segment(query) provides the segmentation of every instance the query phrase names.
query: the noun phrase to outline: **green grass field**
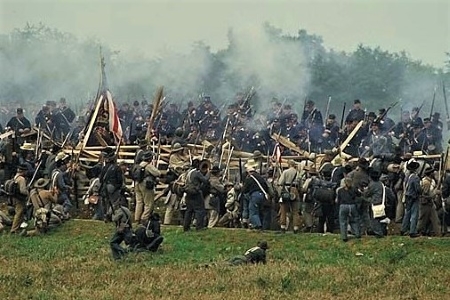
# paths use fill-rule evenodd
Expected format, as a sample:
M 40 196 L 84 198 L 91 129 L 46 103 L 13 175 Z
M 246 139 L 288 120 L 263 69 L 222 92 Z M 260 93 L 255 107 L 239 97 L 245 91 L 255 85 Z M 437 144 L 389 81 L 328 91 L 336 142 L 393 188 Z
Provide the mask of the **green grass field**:
M 164 242 L 161 251 L 154 253 L 130 253 L 124 260 L 117 262 L 112 260 L 109 247 L 109 239 L 113 230 L 113 225 L 95 221 L 71 220 L 55 231 L 45 236 L 25 238 L 4 233 L 0 235 L 0 299 L 238 299 L 439 299 L 444 299 L 450 295 L 450 238 L 414 238 L 394 236 L 380 239 L 369 237 L 342 243 L 337 235 L 256 233 L 240 229 L 211 229 L 199 232 L 183 233 L 180 227 L 163 227 Z M 230 267 L 225 263 L 226 259 L 240 254 L 264 238 L 269 244 L 267 265 Z

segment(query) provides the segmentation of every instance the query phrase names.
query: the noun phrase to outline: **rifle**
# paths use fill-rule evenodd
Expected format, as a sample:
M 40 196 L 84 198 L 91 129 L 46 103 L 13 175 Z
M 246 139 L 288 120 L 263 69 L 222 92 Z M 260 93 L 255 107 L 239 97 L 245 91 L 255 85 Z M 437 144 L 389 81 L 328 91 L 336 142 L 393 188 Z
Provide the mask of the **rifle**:
M 250 90 L 247 94 L 243 102 L 239 107 L 241 109 L 248 108 L 249 106 L 249 102 L 253 96 L 254 96 L 256 92 L 254 91 L 254 87 L 252 86 Z
M 340 124 L 340 127 L 342 130 L 344 121 L 345 116 L 346 106 L 346 102 L 344 102 L 342 113 Z
M 326 125 L 326 121 L 328 117 L 330 105 L 331 100 L 331 96 L 329 96 L 328 99 L 327 103 L 325 116 L 324 121 L 324 128 Z
M 234 148 L 234 147 L 235 146 L 231 147 L 227 160 L 226 166 L 222 177 L 222 182 L 224 181 L 228 171 L 229 165 L 229 163 L 231 159 Z
M 279 117 L 283 107 L 287 100 L 287 98 L 284 98 L 284 99 L 279 109 L 276 114 L 277 117 Z
M 399 100 L 394 103 L 393 103 L 385 110 L 383 114 L 377 117 L 374 121 L 375 122 L 380 122 L 386 116 L 389 111 L 401 102 L 401 99 L 399 99 Z M 425 100 L 420 107 L 419 106 L 418 113 L 419 113 L 421 108 L 422 108 L 425 102 Z
M 437 86 L 435 86 L 434 89 L 432 102 L 431 107 L 430 115 L 430 119 L 432 118 L 434 109 L 435 99 Z
M 443 91 L 443 95 L 446 112 L 447 118 L 447 127 L 449 131 L 450 129 L 450 116 L 448 106 L 446 95 L 445 85 L 444 81 L 442 81 Z

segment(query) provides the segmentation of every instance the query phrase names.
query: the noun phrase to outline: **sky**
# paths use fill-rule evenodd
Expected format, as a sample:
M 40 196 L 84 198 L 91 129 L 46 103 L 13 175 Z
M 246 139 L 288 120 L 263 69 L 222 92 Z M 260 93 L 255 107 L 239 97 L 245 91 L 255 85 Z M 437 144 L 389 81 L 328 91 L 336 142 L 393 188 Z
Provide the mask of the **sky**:
M 311 34 L 322 36 L 326 47 L 341 51 L 354 51 L 360 43 L 374 47 L 379 46 L 385 50 L 396 52 L 404 50 L 413 58 L 436 67 L 443 67 L 445 62 L 445 52 L 450 52 L 450 0 L 348 0 L 344 1 L 340 0 L 258 0 L 163 0 L 121 0 L 0 0 L 0 34 L 8 34 L 15 28 L 22 28 L 27 22 L 34 23 L 41 22 L 53 28 L 72 33 L 81 39 L 91 37 L 97 38 L 114 49 L 127 53 L 135 52 L 151 57 L 157 56 L 168 49 L 183 52 L 187 52 L 195 41 L 204 41 L 214 51 L 225 48 L 227 44 L 227 33 L 230 28 L 239 28 L 259 26 L 265 22 L 269 22 L 287 34 L 296 35 L 299 29 L 305 29 Z

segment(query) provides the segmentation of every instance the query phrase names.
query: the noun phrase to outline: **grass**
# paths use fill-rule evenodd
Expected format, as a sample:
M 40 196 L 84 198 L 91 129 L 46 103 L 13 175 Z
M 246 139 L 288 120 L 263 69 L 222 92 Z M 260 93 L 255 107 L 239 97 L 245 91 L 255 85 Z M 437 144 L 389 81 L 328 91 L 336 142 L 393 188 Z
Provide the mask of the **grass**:
M 298 235 L 248 232 L 244 230 L 211 229 L 207 231 L 183 233 L 180 227 L 163 227 L 165 239 L 161 251 L 154 253 L 131 253 L 122 261 L 116 262 L 111 259 L 109 240 L 113 230 L 112 225 L 93 221 L 71 220 L 50 234 L 31 238 L 23 238 L 3 233 L 0 237 L 0 299 L 210 299 L 279 299 L 283 298 L 304 299 L 425 299 L 442 298 L 450 294 L 448 282 L 450 275 L 450 240 L 446 238 L 426 238 L 410 239 L 406 237 L 392 236 L 382 239 L 364 237 L 361 241 L 351 240 L 347 243 L 340 242 L 338 235 L 302 234 Z M 240 254 L 264 238 L 269 244 L 268 265 L 230 267 L 225 263 L 226 259 Z

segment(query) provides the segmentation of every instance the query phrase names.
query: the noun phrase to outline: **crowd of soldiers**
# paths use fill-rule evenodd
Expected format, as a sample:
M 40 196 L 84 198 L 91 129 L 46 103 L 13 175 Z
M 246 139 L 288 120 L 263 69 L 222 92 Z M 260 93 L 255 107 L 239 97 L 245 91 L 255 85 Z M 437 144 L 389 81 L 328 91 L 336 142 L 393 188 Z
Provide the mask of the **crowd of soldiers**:
M 438 112 L 422 120 L 419 107 L 402 112 L 402 119 L 397 123 L 388 117 L 389 108 L 366 113 L 360 100 L 355 100 L 352 108 L 339 124 L 335 115 L 329 114 L 324 121 L 320 111 L 312 100 L 306 101 L 300 118 L 290 105 L 273 100 L 273 106 L 263 113 L 256 114 L 250 102 L 252 95 L 238 94 L 234 103 L 227 106 L 225 114 L 205 95 L 197 107 L 191 101 L 181 113 L 176 103 L 170 103 L 157 117 L 152 130 L 152 141 L 146 140 L 147 126 L 153 107 L 147 103 L 123 104 L 117 112 L 124 132 L 123 143 L 140 145 L 133 166 L 117 163 L 117 152 L 111 147 L 105 147 L 99 162 L 82 168 L 91 182 L 84 202 L 93 208 L 93 218 L 99 220 L 109 219 L 115 222 L 117 230 L 110 243 L 115 259 L 127 252 L 119 245 L 123 241 L 130 245 L 143 244 L 135 240 L 137 234 L 131 230 L 133 221 L 149 232 L 151 249 L 157 249 L 162 240 L 157 229 L 152 234 L 149 228 L 156 227 L 154 214 L 157 184 L 164 183 L 169 186 L 158 198 L 165 199 L 163 224 L 172 224 L 176 213 L 180 218 L 184 231 L 190 231 L 193 224 L 199 230 L 216 226 L 243 227 L 253 230 L 277 230 L 282 233 L 292 228 L 293 232 L 340 232 L 345 242 L 349 223 L 356 238 L 368 233 L 380 237 L 387 235 L 387 225 L 391 222 L 402 223 L 402 233 L 415 237 L 420 234 L 435 235 L 446 234 L 449 220 L 445 205 L 450 193 L 450 177 L 446 175 L 442 160 L 428 159 L 434 154 L 442 153 L 442 125 Z M 63 97 L 58 104 L 49 100 L 36 115 L 34 125 L 47 134 L 49 140 L 38 148 L 30 146 L 26 139 L 33 128 L 20 107 L 6 124 L 4 131 L 14 131 L 2 141 L 2 181 L 20 176 L 29 195 L 32 188 L 38 189 L 36 201 L 31 201 L 36 212 L 43 207 L 53 212 L 53 206 L 60 205 L 58 219 L 68 219 L 72 210 L 73 179 L 80 167 L 73 164 L 73 158 L 61 151 L 65 145 L 78 143 L 84 136 L 87 116 L 76 117 Z M 216 164 L 225 143 L 237 151 L 253 153 L 251 157 L 239 171 L 235 181 L 230 178 L 226 163 Z M 168 163 L 169 172 L 163 176 L 155 164 L 156 154 L 148 149 L 151 142 L 172 146 Z M 15 213 L 11 233 L 18 233 L 20 224 L 25 216 L 26 201 L 19 197 L 12 197 Z M 198 144 L 206 142 L 211 146 L 203 157 L 191 157 L 187 144 Z M 295 147 L 288 147 L 273 138 L 274 134 L 288 139 Z M 130 191 L 125 186 L 125 175 L 134 180 L 134 190 Z M 287 160 L 287 168 L 283 168 L 279 157 L 297 157 Z M 343 142 L 353 133 L 352 138 L 338 151 Z M 380 205 L 385 207 L 381 216 L 376 209 Z M 9 225 L 4 215 L 0 220 L 0 224 Z M 277 148 L 277 155 L 272 157 L 272 150 Z M 49 202 L 43 201 L 45 191 Z M 130 205 L 130 193 L 135 203 Z M 295 152 L 298 148 L 306 152 Z

